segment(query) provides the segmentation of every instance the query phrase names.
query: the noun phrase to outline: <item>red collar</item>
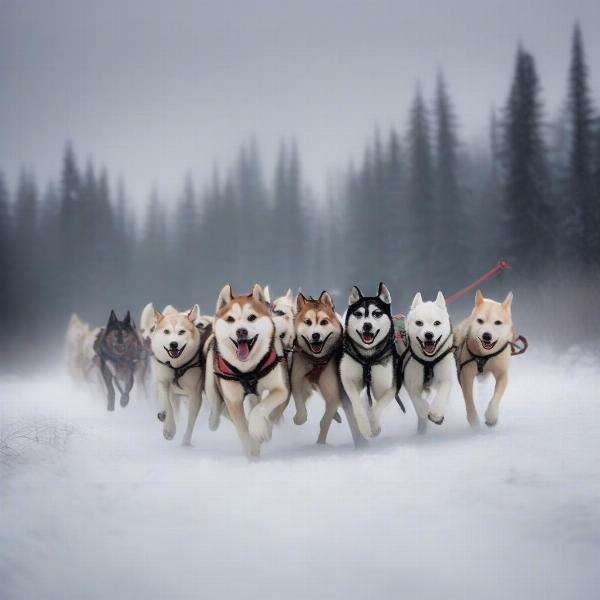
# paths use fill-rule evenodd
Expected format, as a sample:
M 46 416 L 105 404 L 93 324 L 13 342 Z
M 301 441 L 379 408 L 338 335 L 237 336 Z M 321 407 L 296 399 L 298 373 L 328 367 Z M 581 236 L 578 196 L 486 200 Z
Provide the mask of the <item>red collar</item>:
M 229 363 L 224 359 L 220 353 L 217 353 L 217 368 L 222 374 L 230 376 L 235 376 L 239 371 L 238 369 Z M 273 348 L 268 356 L 264 361 L 259 362 L 258 366 L 261 371 L 271 366 L 277 359 L 277 354 Z

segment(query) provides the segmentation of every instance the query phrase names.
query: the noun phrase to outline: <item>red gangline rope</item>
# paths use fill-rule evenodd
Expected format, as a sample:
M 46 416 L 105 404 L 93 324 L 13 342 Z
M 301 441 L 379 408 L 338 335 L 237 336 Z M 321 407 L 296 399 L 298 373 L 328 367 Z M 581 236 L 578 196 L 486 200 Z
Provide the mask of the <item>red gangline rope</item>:
M 449 304 L 455 301 L 484 281 L 503 270 L 511 268 L 511 266 L 506 260 L 502 259 L 491 269 L 472 283 L 451 295 L 446 298 L 446 303 Z

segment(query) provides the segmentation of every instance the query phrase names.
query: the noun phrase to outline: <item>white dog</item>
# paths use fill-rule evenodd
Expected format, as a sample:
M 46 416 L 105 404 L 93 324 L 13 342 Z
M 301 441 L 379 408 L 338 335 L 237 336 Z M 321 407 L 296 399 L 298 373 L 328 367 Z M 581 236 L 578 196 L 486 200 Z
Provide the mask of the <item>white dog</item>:
M 403 384 L 412 401 L 418 416 L 418 432 L 425 433 L 428 419 L 437 424 L 442 424 L 446 414 L 451 387 L 455 374 L 453 350 L 453 333 L 443 294 L 439 291 L 435 302 L 423 302 L 421 294 L 416 293 L 406 320 L 407 345 L 403 349 L 400 359 L 400 367 Z M 434 389 L 436 393 L 430 406 L 428 402 Z
M 194 425 L 201 405 L 206 363 L 205 355 L 207 344 L 211 334 L 211 318 L 200 315 L 199 305 L 194 305 L 188 312 L 179 312 L 169 305 L 162 313 L 156 309 L 144 310 L 142 326 L 145 333 L 149 333 L 153 372 L 158 399 L 161 407 L 158 417 L 163 423 L 163 435 L 168 441 L 174 438 L 176 431 L 175 417 L 176 407 L 175 396 L 185 396 L 188 401 L 188 423 L 183 439 L 183 445 L 190 445 Z

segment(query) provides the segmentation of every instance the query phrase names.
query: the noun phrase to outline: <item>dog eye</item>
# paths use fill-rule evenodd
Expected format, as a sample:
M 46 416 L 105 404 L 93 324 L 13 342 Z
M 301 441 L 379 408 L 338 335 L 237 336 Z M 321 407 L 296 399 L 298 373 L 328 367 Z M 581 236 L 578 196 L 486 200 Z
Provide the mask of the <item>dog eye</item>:
M 438 320 L 434 321 L 433 325 L 436 326 L 440 326 L 441 324 L 442 323 Z
M 169 335 L 170 334 L 170 330 L 166 329 L 164 331 L 163 329 L 163 333 L 166 335 Z
M 274 315 L 279 316 L 284 316 L 284 311 L 280 310 L 275 310 L 274 313 Z
M 373 317 L 378 319 L 381 318 L 381 317 L 383 313 L 380 311 L 374 311 L 373 313 Z
M 178 333 L 178 335 L 183 335 L 185 334 L 185 330 L 179 330 Z
M 255 314 L 250 314 L 247 319 L 250 323 L 251 322 L 255 321 L 257 317 L 256 316 Z
M 321 319 L 320 325 L 323 326 L 327 326 L 329 322 L 327 319 L 323 319 L 322 321 Z
M 226 322 L 231 323 L 235 322 L 235 320 L 233 316 L 229 315 L 226 319 Z
M 304 322 L 305 325 L 310 326 L 312 325 L 312 321 L 310 319 L 306 319 Z
M 500 320 L 496 320 L 494 323 L 494 325 L 498 326 L 502 325 L 502 322 Z
M 362 312 L 356 312 L 355 311 L 354 316 L 359 319 L 363 317 Z
M 478 318 L 477 321 L 478 324 L 484 324 L 484 320 L 480 318 Z
M 418 319 L 415 323 L 416 326 L 421 327 L 423 326 L 423 321 L 419 320 Z

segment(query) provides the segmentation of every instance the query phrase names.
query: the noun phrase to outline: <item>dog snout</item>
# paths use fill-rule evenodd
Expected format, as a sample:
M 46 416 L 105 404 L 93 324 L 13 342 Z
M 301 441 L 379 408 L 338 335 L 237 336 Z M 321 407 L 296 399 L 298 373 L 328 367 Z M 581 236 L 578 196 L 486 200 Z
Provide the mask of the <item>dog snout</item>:
M 245 328 L 238 328 L 236 332 L 236 335 L 238 339 L 244 339 L 248 337 L 248 330 Z
M 363 331 L 365 332 L 369 332 L 373 329 L 373 325 L 369 322 L 365 322 L 363 325 Z
M 433 332 L 432 332 L 429 331 L 424 334 L 424 338 L 428 341 L 429 341 L 433 340 L 434 336 Z
M 484 332 L 482 336 L 482 339 L 486 342 L 491 342 L 493 338 L 490 332 Z
M 174 350 L 178 348 L 178 342 L 176 341 L 172 341 L 171 343 L 170 341 L 169 347 Z
M 316 332 L 314 332 L 313 334 L 312 332 L 312 337 L 313 341 L 319 341 L 320 339 L 320 333 Z

